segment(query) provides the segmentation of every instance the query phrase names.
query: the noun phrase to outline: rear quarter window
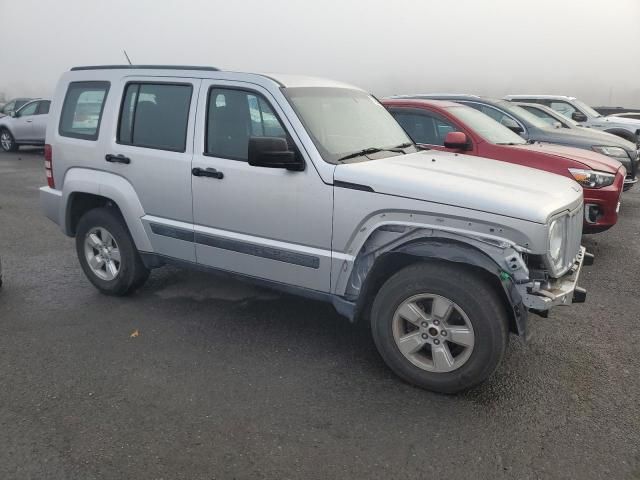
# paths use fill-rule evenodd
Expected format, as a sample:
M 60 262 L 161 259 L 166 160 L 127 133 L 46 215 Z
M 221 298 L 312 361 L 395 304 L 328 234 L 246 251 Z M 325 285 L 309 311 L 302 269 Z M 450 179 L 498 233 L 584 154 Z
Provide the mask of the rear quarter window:
M 100 124 L 105 102 L 109 88 L 109 82 L 103 82 L 90 81 L 86 82 L 74 82 L 70 83 L 64 101 L 61 114 L 59 128 L 59 134 L 63 136 L 95 141 L 98 137 L 99 133 Z

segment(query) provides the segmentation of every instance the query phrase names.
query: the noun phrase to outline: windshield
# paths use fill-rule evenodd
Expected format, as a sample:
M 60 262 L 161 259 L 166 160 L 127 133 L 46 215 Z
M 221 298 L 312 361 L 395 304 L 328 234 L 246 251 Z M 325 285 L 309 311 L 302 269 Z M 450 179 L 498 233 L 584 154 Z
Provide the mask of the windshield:
M 494 144 L 526 144 L 525 140 L 511 130 L 480 111 L 474 109 L 466 106 L 457 106 L 448 108 L 449 112 L 467 125 L 485 140 Z
M 580 100 L 575 99 L 573 102 L 580 110 L 588 116 L 591 117 L 600 117 L 603 115 L 601 115 L 595 110 Z
M 504 101 L 499 103 L 502 108 L 511 113 L 515 116 L 520 117 L 521 120 L 527 122 L 532 126 L 538 128 L 548 128 L 549 126 L 547 123 L 531 113 L 521 107 L 514 104 L 508 101 Z
M 576 122 L 569 118 L 563 116 L 554 112 L 554 111 L 543 106 L 519 105 L 524 109 L 535 115 L 552 126 L 556 123 L 559 123 L 567 127 L 575 126 L 579 125 Z
M 390 148 L 413 143 L 403 129 L 378 101 L 366 93 L 358 90 L 343 88 L 302 87 L 282 89 L 285 95 L 301 120 L 324 159 L 331 163 L 335 163 L 343 157 L 363 150 Z M 387 156 L 395 153 L 386 153 Z

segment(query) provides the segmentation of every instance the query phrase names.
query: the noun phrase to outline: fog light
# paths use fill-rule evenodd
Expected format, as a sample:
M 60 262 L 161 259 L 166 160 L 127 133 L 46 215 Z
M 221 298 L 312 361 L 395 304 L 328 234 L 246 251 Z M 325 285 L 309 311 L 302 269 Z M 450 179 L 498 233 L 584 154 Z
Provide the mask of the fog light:
M 596 204 L 585 204 L 585 220 L 589 223 L 596 223 L 601 216 L 603 215 L 600 206 Z

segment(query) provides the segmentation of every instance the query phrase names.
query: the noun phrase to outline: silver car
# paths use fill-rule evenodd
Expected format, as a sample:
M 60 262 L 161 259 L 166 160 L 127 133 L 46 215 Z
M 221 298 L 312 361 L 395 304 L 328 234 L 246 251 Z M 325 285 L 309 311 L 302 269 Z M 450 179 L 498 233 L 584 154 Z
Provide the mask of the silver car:
M 206 67 L 79 67 L 61 76 L 52 103 L 45 148 L 46 186 L 40 189 L 42 209 L 75 243 L 80 266 L 89 280 L 101 293 L 126 296 L 142 286 L 152 269 L 170 263 L 229 274 L 304 297 L 333 304 L 338 313 L 353 321 L 368 320 L 377 349 L 391 369 L 408 382 L 440 392 L 457 392 L 485 380 L 502 360 L 510 331 L 525 336 L 528 312 L 545 313 L 555 307 L 585 301 L 586 292 L 576 286 L 582 265 L 591 258 L 580 245 L 584 213 L 582 188 L 569 178 L 508 163 L 457 154 L 419 149 L 384 107 L 365 91 L 339 82 L 299 76 L 226 72 Z
M 604 131 L 621 137 L 635 144 L 640 144 L 640 120 L 622 117 L 604 116 L 599 113 L 594 109 L 575 97 L 555 95 L 508 95 L 503 98 L 512 101 L 532 103 L 539 103 L 547 106 L 568 118 L 570 118 L 582 126 Z
M 8 115 L 0 118 L 0 147 L 5 151 L 9 152 L 16 151 L 20 146 L 27 145 L 43 145 L 45 140 L 46 127 L 48 120 L 48 116 L 50 104 L 50 100 L 44 99 L 36 99 L 25 104 L 17 110 L 12 112 Z

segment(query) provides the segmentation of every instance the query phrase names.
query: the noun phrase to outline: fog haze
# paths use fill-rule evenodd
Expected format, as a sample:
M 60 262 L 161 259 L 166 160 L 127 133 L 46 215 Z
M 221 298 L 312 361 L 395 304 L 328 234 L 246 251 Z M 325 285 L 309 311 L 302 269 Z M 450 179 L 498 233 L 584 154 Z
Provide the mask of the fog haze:
M 62 0 L 45 2 L 33 0 L 0 0 L 0 90 L 7 98 L 20 95 L 49 96 L 60 74 L 74 65 L 126 63 L 122 50 L 126 49 L 134 63 L 213 65 L 225 70 L 294 73 L 327 77 L 356 84 L 379 96 L 421 92 L 459 92 L 498 96 L 513 93 L 542 93 L 575 95 L 594 105 L 608 104 L 640 107 L 640 1 L 552 0 L 422 1 L 340 0 L 253 0 L 217 1 L 183 0 L 179 2 L 143 0 Z

